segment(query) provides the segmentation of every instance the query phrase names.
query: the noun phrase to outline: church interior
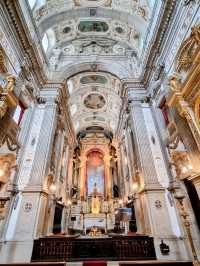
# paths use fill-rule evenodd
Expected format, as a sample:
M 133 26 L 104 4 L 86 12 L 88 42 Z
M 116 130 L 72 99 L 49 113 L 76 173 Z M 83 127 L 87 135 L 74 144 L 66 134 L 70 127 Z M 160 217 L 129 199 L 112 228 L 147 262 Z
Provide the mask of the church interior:
M 180 265 L 184 266 L 200 265 L 200 0 L 0 0 L 0 264 L 5 265 L 99 266 L 158 265 Z

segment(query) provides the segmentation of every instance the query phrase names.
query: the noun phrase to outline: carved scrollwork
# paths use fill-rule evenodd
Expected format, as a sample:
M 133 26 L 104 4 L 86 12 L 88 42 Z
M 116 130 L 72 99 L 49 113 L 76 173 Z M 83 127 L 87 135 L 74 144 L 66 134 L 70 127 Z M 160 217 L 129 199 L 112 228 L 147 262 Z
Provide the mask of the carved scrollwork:
M 5 66 L 4 53 L 3 49 L 1 47 L 0 50 L 0 72 L 6 73 L 5 72 L 7 71 Z
M 183 71 L 188 71 L 192 64 L 195 56 L 198 51 L 199 51 L 200 47 L 200 25 L 199 25 L 192 27 L 190 36 L 184 41 L 179 49 L 176 59 L 176 71 L 180 72 Z
M 2 74 L 0 78 L 0 118 L 2 119 L 5 115 L 7 111 L 9 106 L 13 107 L 17 105 L 17 100 L 14 94 L 13 95 L 13 91 L 15 83 L 15 78 L 13 75 L 9 74 Z
M 200 97 L 199 95 L 195 101 L 194 107 L 195 115 L 196 120 L 199 127 L 200 127 Z

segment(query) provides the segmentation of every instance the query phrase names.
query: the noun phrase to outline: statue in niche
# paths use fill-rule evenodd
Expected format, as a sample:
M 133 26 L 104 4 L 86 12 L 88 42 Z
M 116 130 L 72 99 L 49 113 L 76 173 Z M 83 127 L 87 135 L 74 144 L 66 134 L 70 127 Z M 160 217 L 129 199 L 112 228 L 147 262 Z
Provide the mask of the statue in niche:
M 71 189 L 71 198 L 77 198 L 78 190 L 79 189 L 75 186 L 74 185 Z
M 113 186 L 113 192 L 114 198 L 119 198 L 119 189 L 117 185 L 115 183 Z
M 92 198 L 91 209 L 93 214 L 99 214 L 100 212 L 100 198 L 99 200 L 100 193 L 98 193 L 97 186 L 97 185 L 95 182 L 92 194 Z

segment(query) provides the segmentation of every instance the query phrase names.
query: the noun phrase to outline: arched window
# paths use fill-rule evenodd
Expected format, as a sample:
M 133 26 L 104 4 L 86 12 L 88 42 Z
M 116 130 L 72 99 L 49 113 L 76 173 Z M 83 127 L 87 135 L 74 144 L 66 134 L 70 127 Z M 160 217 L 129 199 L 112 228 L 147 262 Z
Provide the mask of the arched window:
M 28 0 L 28 2 L 30 6 L 30 7 L 33 11 L 34 8 L 34 10 L 38 9 L 44 5 L 46 4 L 46 0 Z
M 37 0 L 28 0 L 29 5 L 31 9 L 33 9 L 35 5 Z
M 54 30 L 50 28 L 50 29 L 47 30 L 42 39 L 42 45 L 45 52 L 47 52 L 47 50 L 52 48 L 55 44 L 56 40 Z
M 45 52 L 47 51 L 49 44 L 49 43 L 48 39 L 47 34 L 45 34 L 42 39 L 42 45 Z

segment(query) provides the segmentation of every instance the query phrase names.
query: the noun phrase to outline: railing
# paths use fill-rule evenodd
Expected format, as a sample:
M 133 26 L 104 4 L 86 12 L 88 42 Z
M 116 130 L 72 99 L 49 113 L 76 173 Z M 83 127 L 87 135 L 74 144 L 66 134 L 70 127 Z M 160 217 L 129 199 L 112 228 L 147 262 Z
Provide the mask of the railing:
M 75 239 L 71 239 L 63 237 L 47 238 L 43 238 L 34 241 L 34 244 L 32 256 L 32 261 L 78 261 L 99 259 L 114 260 L 152 260 L 156 259 L 155 250 L 154 245 L 153 238 L 146 236 L 126 236 L 128 237 L 120 236 L 110 238 L 82 239 L 79 238 Z

